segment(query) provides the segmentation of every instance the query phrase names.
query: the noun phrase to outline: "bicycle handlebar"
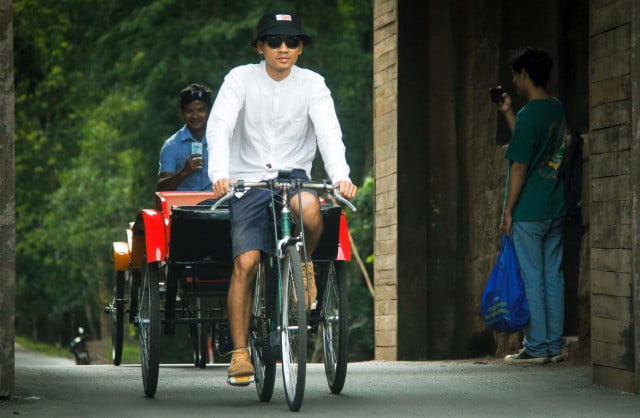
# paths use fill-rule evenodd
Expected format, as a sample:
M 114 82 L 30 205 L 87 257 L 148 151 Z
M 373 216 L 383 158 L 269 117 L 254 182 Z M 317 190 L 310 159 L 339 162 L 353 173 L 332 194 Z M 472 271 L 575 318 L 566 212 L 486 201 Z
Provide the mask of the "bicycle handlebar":
M 321 182 L 305 182 L 294 180 L 280 181 L 276 179 L 256 182 L 245 182 L 241 180 L 230 185 L 229 191 L 216 202 L 210 209 L 215 210 L 224 202 L 228 200 L 237 192 L 241 192 L 251 188 L 258 188 L 279 189 L 286 187 L 297 190 L 302 189 L 308 189 L 321 190 L 327 192 L 332 192 L 337 201 L 343 205 L 348 207 L 352 212 L 356 212 L 357 208 L 348 200 L 341 195 L 338 188 L 332 184 L 325 181 Z

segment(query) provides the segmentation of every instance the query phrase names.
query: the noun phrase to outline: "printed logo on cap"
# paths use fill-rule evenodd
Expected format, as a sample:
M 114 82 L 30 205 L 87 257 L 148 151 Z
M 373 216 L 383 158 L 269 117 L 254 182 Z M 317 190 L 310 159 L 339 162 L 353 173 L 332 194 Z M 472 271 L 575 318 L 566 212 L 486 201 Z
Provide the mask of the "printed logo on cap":
M 292 19 L 291 15 L 285 14 L 276 14 L 276 16 L 275 16 L 277 21 L 292 21 Z

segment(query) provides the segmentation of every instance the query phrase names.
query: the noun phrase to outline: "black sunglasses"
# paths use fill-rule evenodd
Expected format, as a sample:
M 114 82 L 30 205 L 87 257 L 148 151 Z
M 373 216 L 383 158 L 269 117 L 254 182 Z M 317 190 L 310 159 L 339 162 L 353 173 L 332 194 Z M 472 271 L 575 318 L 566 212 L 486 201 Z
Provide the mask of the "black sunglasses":
M 273 49 L 278 49 L 282 45 L 283 41 L 289 49 L 293 49 L 297 48 L 300 44 L 300 40 L 301 40 L 299 36 L 270 36 L 265 38 L 268 46 Z

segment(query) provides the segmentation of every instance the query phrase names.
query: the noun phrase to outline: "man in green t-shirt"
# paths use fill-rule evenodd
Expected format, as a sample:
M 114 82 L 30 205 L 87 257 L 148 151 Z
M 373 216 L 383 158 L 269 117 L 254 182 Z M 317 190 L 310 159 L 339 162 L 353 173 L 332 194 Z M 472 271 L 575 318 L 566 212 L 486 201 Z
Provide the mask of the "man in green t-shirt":
M 530 320 L 524 331 L 523 347 L 518 353 L 505 356 L 505 361 L 515 363 L 544 363 L 550 361 L 557 362 L 563 360 L 564 290 L 564 277 L 561 266 L 563 254 L 562 233 L 565 211 L 563 182 L 559 181 L 558 174 L 565 147 L 566 135 L 566 119 L 563 105 L 546 90 L 553 62 L 547 51 L 529 47 L 517 52 L 511 59 L 513 82 L 518 95 L 527 98 L 527 104 L 515 115 L 511 107 L 511 98 L 507 93 L 503 93 L 497 109 L 503 114 L 513 134 L 505 156 L 509 161 L 503 218 L 500 228 L 501 233 L 512 236 L 522 275 L 527 299 L 530 309 Z

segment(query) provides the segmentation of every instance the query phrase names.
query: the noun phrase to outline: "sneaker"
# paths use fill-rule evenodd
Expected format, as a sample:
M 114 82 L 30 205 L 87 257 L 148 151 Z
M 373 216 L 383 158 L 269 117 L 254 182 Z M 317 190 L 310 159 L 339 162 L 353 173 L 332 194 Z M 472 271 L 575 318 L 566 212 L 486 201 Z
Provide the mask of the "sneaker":
M 315 277 L 314 266 L 312 262 L 304 263 L 303 261 L 301 264 L 303 281 L 304 285 L 305 295 L 305 305 L 308 309 L 311 305 L 312 310 L 316 303 L 317 294 L 317 290 L 315 281 Z
M 530 355 L 523 349 L 517 353 L 505 356 L 504 361 L 510 363 L 525 363 L 538 364 L 542 364 L 547 362 L 547 357 L 535 357 Z
M 254 382 L 255 371 L 252 362 L 248 348 L 233 349 L 232 358 L 228 370 L 228 377 L 227 382 L 233 386 L 246 386 Z
M 558 363 L 563 361 L 566 359 L 566 355 L 563 353 L 558 353 L 560 354 L 551 355 L 548 357 L 548 361 L 552 363 Z

